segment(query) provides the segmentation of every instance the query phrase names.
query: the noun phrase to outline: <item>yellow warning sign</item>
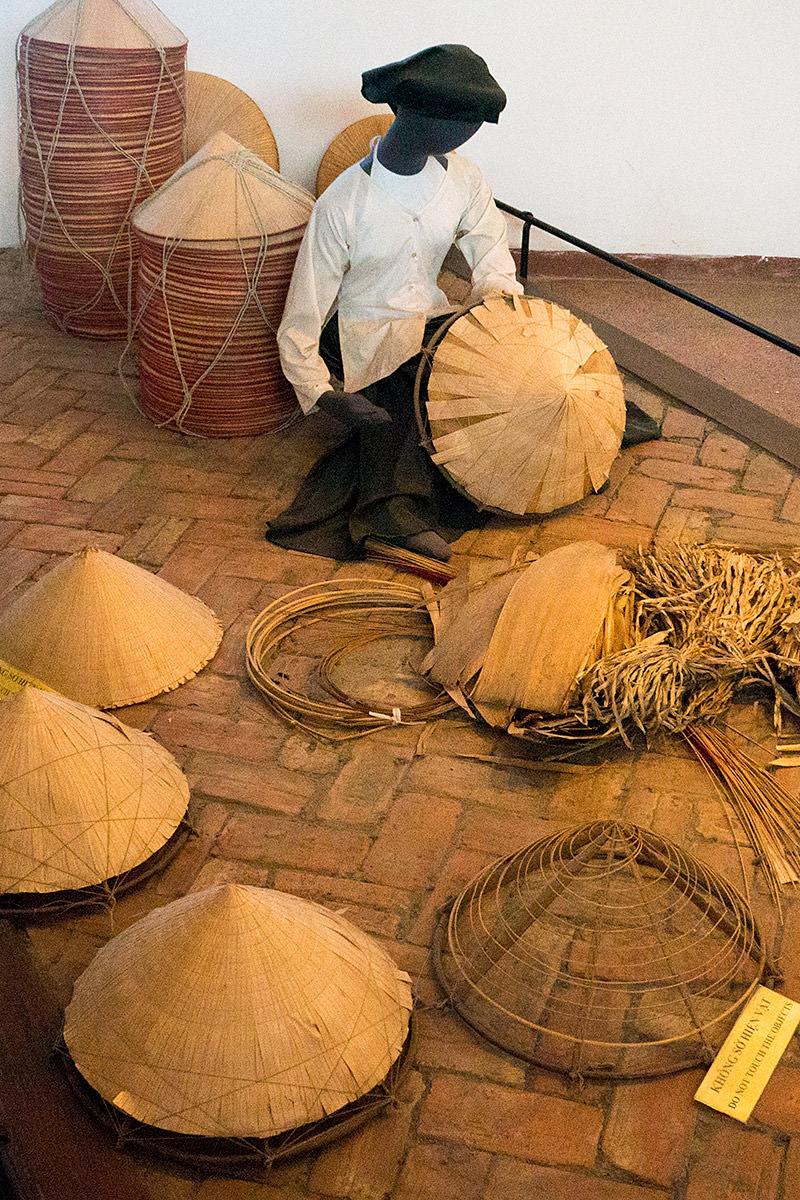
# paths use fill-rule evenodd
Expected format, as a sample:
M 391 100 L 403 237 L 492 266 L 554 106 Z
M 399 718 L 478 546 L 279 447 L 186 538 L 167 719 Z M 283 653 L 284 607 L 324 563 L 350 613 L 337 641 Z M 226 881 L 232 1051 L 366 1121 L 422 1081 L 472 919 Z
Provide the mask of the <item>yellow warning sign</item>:
M 764 986 L 757 989 L 742 1012 L 695 1094 L 695 1099 L 742 1122 L 747 1120 L 800 1022 L 800 1004 Z
M 23 671 L 0 659 L 0 700 L 20 690 L 26 686 L 33 686 L 42 690 L 55 691 L 41 681 L 29 675 Z

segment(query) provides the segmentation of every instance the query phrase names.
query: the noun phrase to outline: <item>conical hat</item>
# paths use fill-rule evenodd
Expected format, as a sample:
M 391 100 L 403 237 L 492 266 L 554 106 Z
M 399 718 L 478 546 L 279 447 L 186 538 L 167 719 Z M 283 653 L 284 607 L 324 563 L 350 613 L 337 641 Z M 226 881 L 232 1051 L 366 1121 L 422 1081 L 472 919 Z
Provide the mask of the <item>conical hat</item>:
M 175 239 L 185 243 L 261 238 L 299 228 L 306 224 L 314 204 L 314 198 L 301 187 L 285 179 L 226 133 L 218 132 L 157 191 L 134 211 L 132 223 L 136 231 L 165 239 Z
M 549 512 L 575 502 L 604 484 L 620 446 L 626 418 L 622 383 L 609 351 L 586 324 L 563 308 L 533 297 L 505 297 L 492 295 L 453 322 L 436 346 L 428 386 L 427 413 L 434 448 L 433 459 L 456 485 L 482 506 L 516 514 Z
M 65 695 L 102 709 L 137 703 L 174 688 L 194 675 L 214 656 L 222 637 L 222 627 L 207 605 L 140 567 L 105 551 L 89 547 L 57 565 L 0 616 L 0 656 Z
M 365 157 L 369 151 L 372 140 L 376 137 L 384 135 L 394 120 L 393 114 L 374 114 L 350 124 L 333 140 L 323 156 L 319 166 L 316 181 L 316 190 L 318 196 L 347 168 Z
M 218 1137 L 267 1137 L 324 1117 L 368 1092 L 387 1075 L 407 1036 L 411 1004 L 410 981 L 373 940 L 339 916 L 319 906 L 276 891 L 226 884 L 186 896 L 151 913 L 107 943 L 78 979 L 66 1016 L 64 1039 L 78 1070 L 97 1092 L 138 1121 L 176 1132 Z
M 117 719 L 50 692 L 28 686 L 0 704 L 0 891 L 7 893 L 45 893 L 93 886 L 142 864 L 168 841 L 185 815 L 189 799 L 187 782 L 173 757 L 149 736 L 123 725 Z
M 53 43 L 85 47 L 126 49 L 179 47 L 186 44 L 187 38 L 151 0 L 55 0 L 57 1 L 30 22 L 23 30 L 23 36 Z
M 218 131 L 223 131 L 241 143 L 275 171 L 279 171 L 279 157 L 276 142 L 268 121 L 254 100 L 231 82 L 205 72 L 187 71 L 186 76 L 186 121 L 187 159 L 195 154 Z

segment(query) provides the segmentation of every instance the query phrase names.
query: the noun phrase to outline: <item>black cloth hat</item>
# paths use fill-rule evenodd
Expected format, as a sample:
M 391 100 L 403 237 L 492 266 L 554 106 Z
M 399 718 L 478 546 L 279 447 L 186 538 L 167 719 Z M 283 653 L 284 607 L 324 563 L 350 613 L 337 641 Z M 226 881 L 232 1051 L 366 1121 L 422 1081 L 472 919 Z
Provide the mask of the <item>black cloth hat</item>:
M 491 74 L 484 59 L 464 45 L 444 44 L 431 47 L 400 61 L 364 72 L 362 76 L 362 95 L 372 103 L 385 103 L 394 109 L 401 104 L 425 115 L 449 119 L 497 123 L 499 114 L 506 105 L 506 95 Z

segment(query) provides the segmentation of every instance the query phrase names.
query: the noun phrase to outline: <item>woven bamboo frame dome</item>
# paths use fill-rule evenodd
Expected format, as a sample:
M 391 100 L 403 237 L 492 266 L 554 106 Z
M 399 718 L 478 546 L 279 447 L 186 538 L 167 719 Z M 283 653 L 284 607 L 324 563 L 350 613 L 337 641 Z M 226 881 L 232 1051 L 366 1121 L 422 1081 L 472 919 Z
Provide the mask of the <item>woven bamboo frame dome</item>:
M 533 297 L 491 295 L 439 327 L 423 358 L 417 376 L 416 399 L 419 427 L 434 461 L 453 484 L 482 507 L 516 516 L 549 512 L 573 503 L 605 484 L 620 447 L 626 419 L 622 382 L 607 348 L 586 324 L 563 308 Z
M 747 903 L 722 877 L 668 842 L 636 826 L 610 821 L 581 826 L 543 839 L 490 865 L 461 893 L 440 926 L 434 955 L 437 973 L 454 1007 L 471 1025 L 504 1049 L 537 1064 L 577 1076 L 632 1077 L 663 1074 L 712 1060 L 743 1004 L 760 981 L 766 958 L 763 942 Z

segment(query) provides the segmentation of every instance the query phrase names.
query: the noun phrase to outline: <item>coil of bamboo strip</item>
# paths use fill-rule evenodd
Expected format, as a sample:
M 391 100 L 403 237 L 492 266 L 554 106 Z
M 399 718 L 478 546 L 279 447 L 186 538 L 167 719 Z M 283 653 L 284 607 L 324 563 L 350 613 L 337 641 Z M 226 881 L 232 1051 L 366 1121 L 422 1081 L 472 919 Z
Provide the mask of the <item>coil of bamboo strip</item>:
M 106 944 L 77 981 L 66 1016 L 63 1041 L 83 1078 L 112 1106 L 124 1132 L 126 1115 L 158 1131 L 215 1139 L 263 1139 L 325 1120 L 381 1083 L 400 1055 L 408 1034 L 412 1002 L 410 980 L 375 941 L 338 914 L 288 894 L 251 886 L 224 884 L 183 897 L 148 914 Z
M 186 432 L 216 437 L 260 434 L 285 425 L 298 411 L 293 391 L 281 372 L 275 336 L 302 236 L 314 202 L 310 193 L 283 178 L 227 134 L 219 132 L 134 214 L 133 225 L 140 247 L 136 318 L 133 332 L 138 335 L 142 411 L 158 424 L 169 424 Z
M 61 329 L 74 335 L 121 339 L 127 334 L 135 266 L 129 219 L 134 207 L 163 183 L 182 163 L 185 119 L 184 74 L 186 38 L 150 0 L 59 0 L 23 29 L 17 47 L 19 118 L 20 200 L 27 246 L 38 273 L 46 315 Z

